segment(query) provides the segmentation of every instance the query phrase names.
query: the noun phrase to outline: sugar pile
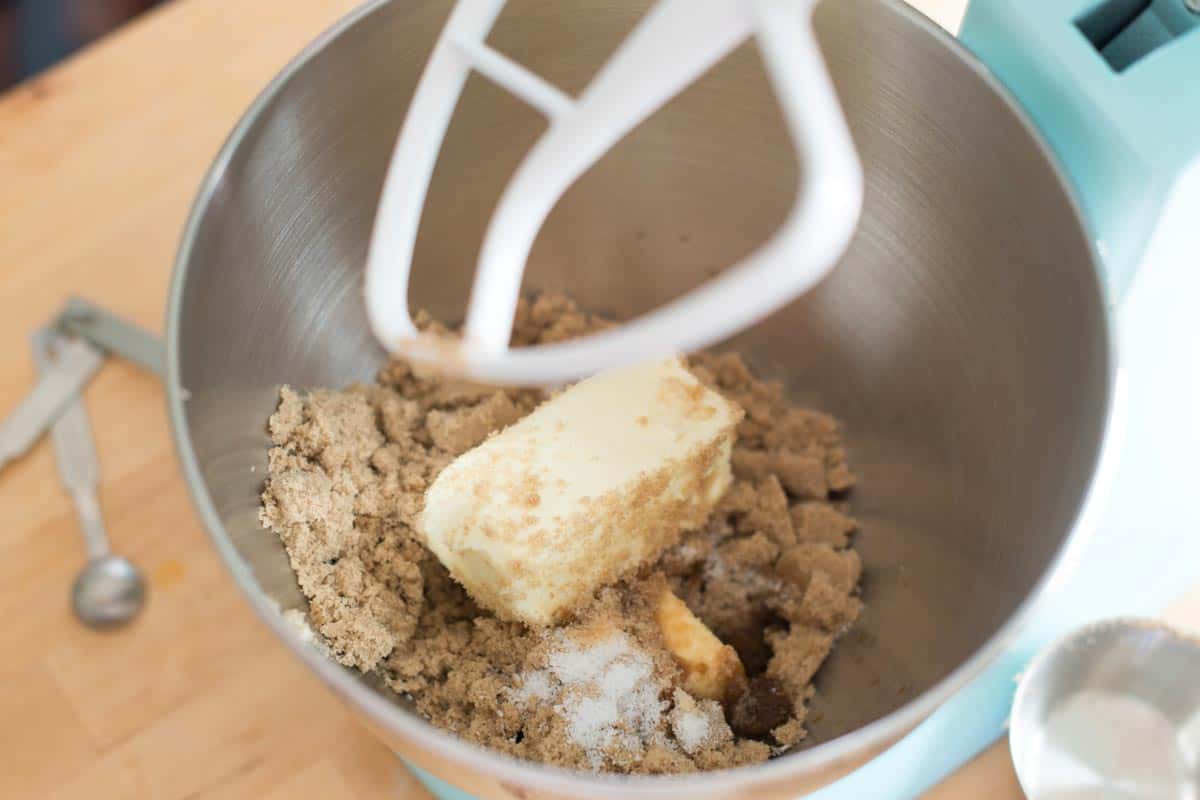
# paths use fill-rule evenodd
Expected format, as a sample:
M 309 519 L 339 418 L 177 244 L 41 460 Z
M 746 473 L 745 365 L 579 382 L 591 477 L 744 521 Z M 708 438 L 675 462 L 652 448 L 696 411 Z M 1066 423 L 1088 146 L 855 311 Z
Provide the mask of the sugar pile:
M 677 688 L 674 693 L 674 706 L 668 718 L 675 739 L 681 749 L 687 754 L 694 755 L 714 747 L 718 747 L 732 740 L 732 733 L 725 721 L 722 708 L 717 702 L 710 700 L 697 700 L 682 690 Z
M 566 720 L 569 739 L 585 751 L 593 769 L 599 769 L 607 759 L 618 754 L 638 756 L 650 745 L 664 741 L 661 727 L 664 712 L 670 704 L 661 698 L 668 687 L 655 678 L 655 666 L 651 656 L 634 645 L 625 632 L 613 631 L 597 641 L 585 643 L 560 634 L 544 669 L 527 672 L 519 688 L 513 692 L 513 699 L 525 705 L 533 701 L 553 701 L 557 713 Z
M 690 753 L 700 750 L 711 738 L 711 726 L 707 716 L 697 711 L 688 711 L 680 714 L 674 722 L 673 729 L 682 747 Z

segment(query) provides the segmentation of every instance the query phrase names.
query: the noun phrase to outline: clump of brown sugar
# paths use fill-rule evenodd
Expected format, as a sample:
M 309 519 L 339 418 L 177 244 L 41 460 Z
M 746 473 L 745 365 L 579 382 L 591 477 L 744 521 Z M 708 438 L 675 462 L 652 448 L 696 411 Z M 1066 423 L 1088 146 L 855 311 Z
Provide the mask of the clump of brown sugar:
M 563 627 L 535 632 L 482 611 L 425 548 L 414 528 L 426 487 L 452 459 L 532 410 L 543 398 L 537 391 L 495 388 L 437 376 L 393 360 L 373 384 L 299 394 L 285 387 L 268 429 L 273 443 L 260 518 L 283 542 L 309 605 L 308 621 L 338 662 L 378 674 L 431 722 L 470 740 L 518 757 L 574 768 L 635 773 L 687 772 L 761 762 L 801 741 L 814 675 L 837 639 L 859 614 L 860 559 L 850 546 L 856 523 L 845 514 L 841 498 L 854 484 L 833 418 L 787 404 L 779 385 L 755 379 L 739 356 L 701 354 L 690 359 L 694 374 L 745 409 L 733 456 L 735 482 L 712 517 L 640 574 L 601 591 Z M 663 642 L 652 609 L 665 584 L 719 637 L 737 650 L 748 675 L 721 702 L 694 697 L 684 690 L 681 672 Z M 519 345 L 561 341 L 607 326 L 558 294 L 521 302 L 513 339 Z M 443 333 L 445 329 L 423 316 L 420 325 Z

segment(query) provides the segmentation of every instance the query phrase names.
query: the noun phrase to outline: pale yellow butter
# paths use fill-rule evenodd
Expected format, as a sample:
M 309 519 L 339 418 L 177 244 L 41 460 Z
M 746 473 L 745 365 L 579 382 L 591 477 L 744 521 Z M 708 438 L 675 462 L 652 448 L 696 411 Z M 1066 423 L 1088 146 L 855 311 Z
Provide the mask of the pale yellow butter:
M 742 409 L 701 384 L 677 359 L 609 370 L 567 388 L 528 416 L 453 461 L 427 490 L 419 527 L 428 547 L 479 604 L 506 618 L 541 627 L 560 621 L 598 589 L 654 558 L 685 531 L 701 526 L 731 482 L 730 452 Z

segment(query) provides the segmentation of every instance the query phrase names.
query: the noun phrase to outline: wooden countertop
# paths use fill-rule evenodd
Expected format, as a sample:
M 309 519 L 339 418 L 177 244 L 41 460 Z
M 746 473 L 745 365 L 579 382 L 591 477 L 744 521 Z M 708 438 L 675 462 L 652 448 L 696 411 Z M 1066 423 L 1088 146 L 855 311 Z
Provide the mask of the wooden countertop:
M 254 619 L 204 536 L 177 470 L 159 384 L 125 363 L 106 366 L 86 393 L 104 475 L 102 501 L 114 548 L 146 569 L 151 597 L 146 613 L 131 629 L 106 635 L 83 630 L 69 615 L 66 591 L 84 556 L 74 512 L 59 486 L 50 448 L 43 445 L 0 477 L 0 633 L 0 719 L 7 721 L 0 767 L 0 797 L 105 798 L 427 798 L 411 776 Z M 236 119 L 274 73 L 319 32 L 357 4 L 350 0 L 177 0 L 108 37 L 58 68 L 0 97 L 0 341 L 9 342 L 0 358 L 0 414 L 15 405 L 34 379 L 26 336 L 55 313 L 69 294 L 80 294 L 159 332 L 171 263 L 185 215 L 203 173 Z M 937 798 L 1020 798 L 1004 744 L 998 744 L 931 794 Z M 957 26 L 965 0 L 920 0 L 917 5 L 951 29 Z

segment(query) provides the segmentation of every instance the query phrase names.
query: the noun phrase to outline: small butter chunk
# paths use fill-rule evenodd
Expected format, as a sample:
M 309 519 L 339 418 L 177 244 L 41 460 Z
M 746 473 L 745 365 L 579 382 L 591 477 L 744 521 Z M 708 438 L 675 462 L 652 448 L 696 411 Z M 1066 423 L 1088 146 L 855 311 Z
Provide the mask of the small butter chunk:
M 664 589 L 655 608 L 655 617 L 667 648 L 672 654 L 683 672 L 685 689 L 696 697 L 721 701 L 735 682 L 744 680 L 744 668 L 734 648 L 721 642 L 702 621 L 693 614 L 686 604 L 668 589 Z
M 730 453 L 741 409 L 702 384 L 676 359 L 605 371 L 564 390 L 523 419 L 452 461 L 428 489 L 418 526 L 429 548 L 479 604 L 506 618 L 541 627 L 561 621 L 601 587 L 636 569 L 679 540 L 681 532 L 701 526 L 731 482 Z

